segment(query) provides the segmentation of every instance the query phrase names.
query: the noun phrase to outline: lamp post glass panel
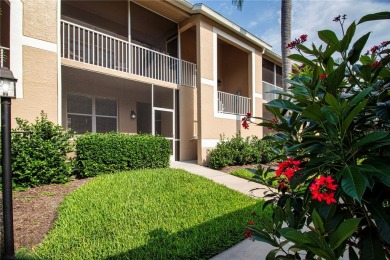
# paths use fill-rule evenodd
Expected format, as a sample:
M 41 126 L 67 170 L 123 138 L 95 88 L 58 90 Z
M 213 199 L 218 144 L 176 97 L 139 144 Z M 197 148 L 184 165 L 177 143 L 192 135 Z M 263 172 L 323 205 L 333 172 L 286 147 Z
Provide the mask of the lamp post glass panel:
M 14 259 L 14 245 L 13 222 L 12 197 L 12 183 L 11 160 L 11 99 L 15 97 L 16 83 L 17 79 L 15 79 L 12 72 L 7 67 L 0 67 L 0 86 L 1 108 L 1 130 L 2 152 L 2 163 L 3 207 L 4 242 L 4 248 L 2 251 L 2 255 L 4 259 Z

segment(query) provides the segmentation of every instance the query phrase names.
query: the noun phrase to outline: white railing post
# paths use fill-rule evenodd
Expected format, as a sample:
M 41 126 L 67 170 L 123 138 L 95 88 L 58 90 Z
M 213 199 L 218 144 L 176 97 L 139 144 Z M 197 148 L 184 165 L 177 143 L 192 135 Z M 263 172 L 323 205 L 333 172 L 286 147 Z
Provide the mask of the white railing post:
M 251 98 L 241 96 L 223 92 L 219 91 L 217 92 L 218 102 L 218 112 L 222 113 L 240 115 L 244 115 L 248 112 L 250 112 L 250 104 Z

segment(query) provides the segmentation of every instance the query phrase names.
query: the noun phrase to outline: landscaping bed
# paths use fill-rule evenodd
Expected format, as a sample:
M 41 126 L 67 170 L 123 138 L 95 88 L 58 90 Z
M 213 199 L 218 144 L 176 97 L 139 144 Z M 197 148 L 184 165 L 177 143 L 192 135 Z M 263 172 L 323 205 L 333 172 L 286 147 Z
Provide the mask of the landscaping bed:
M 13 203 L 14 233 L 15 249 L 17 250 L 21 248 L 31 248 L 39 244 L 52 226 L 57 215 L 57 211 L 60 203 L 63 201 L 64 197 L 77 188 L 86 183 L 89 179 L 75 179 L 66 184 L 56 184 L 46 185 L 34 188 L 29 188 L 24 191 L 13 191 Z M 0 211 L 0 222 L 2 228 L 2 205 Z M 2 201 L 2 196 L 0 193 L 0 201 Z

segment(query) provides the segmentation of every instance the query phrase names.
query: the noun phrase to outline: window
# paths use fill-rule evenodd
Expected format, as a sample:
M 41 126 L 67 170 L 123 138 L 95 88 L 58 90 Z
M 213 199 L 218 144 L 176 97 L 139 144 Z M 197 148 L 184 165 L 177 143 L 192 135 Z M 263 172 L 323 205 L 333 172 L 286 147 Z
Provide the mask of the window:
M 67 100 L 67 127 L 73 129 L 77 134 L 81 134 L 87 132 L 100 133 L 104 132 L 117 131 L 117 101 L 112 99 L 98 98 L 85 96 L 73 95 L 68 95 Z
M 275 85 L 279 87 L 282 87 L 282 67 L 273 63 L 273 62 L 263 59 L 262 64 L 262 73 L 263 81 Z

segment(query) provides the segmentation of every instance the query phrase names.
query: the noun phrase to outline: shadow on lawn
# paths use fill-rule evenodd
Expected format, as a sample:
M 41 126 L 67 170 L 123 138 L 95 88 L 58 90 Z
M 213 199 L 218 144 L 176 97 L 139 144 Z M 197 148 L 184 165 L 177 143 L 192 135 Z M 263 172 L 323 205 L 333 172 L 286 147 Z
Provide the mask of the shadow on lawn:
M 257 204 L 234 212 L 229 213 L 204 223 L 176 233 L 170 233 L 160 228 L 149 233 L 150 239 L 147 244 L 132 250 L 108 257 L 107 259 L 197 259 L 208 259 L 238 243 L 245 238 L 245 230 L 249 221 L 253 220 L 252 211 L 260 212 L 262 203 L 260 201 Z M 188 245 L 188 239 L 192 240 L 192 245 Z M 236 220 L 242 218 L 242 222 Z

